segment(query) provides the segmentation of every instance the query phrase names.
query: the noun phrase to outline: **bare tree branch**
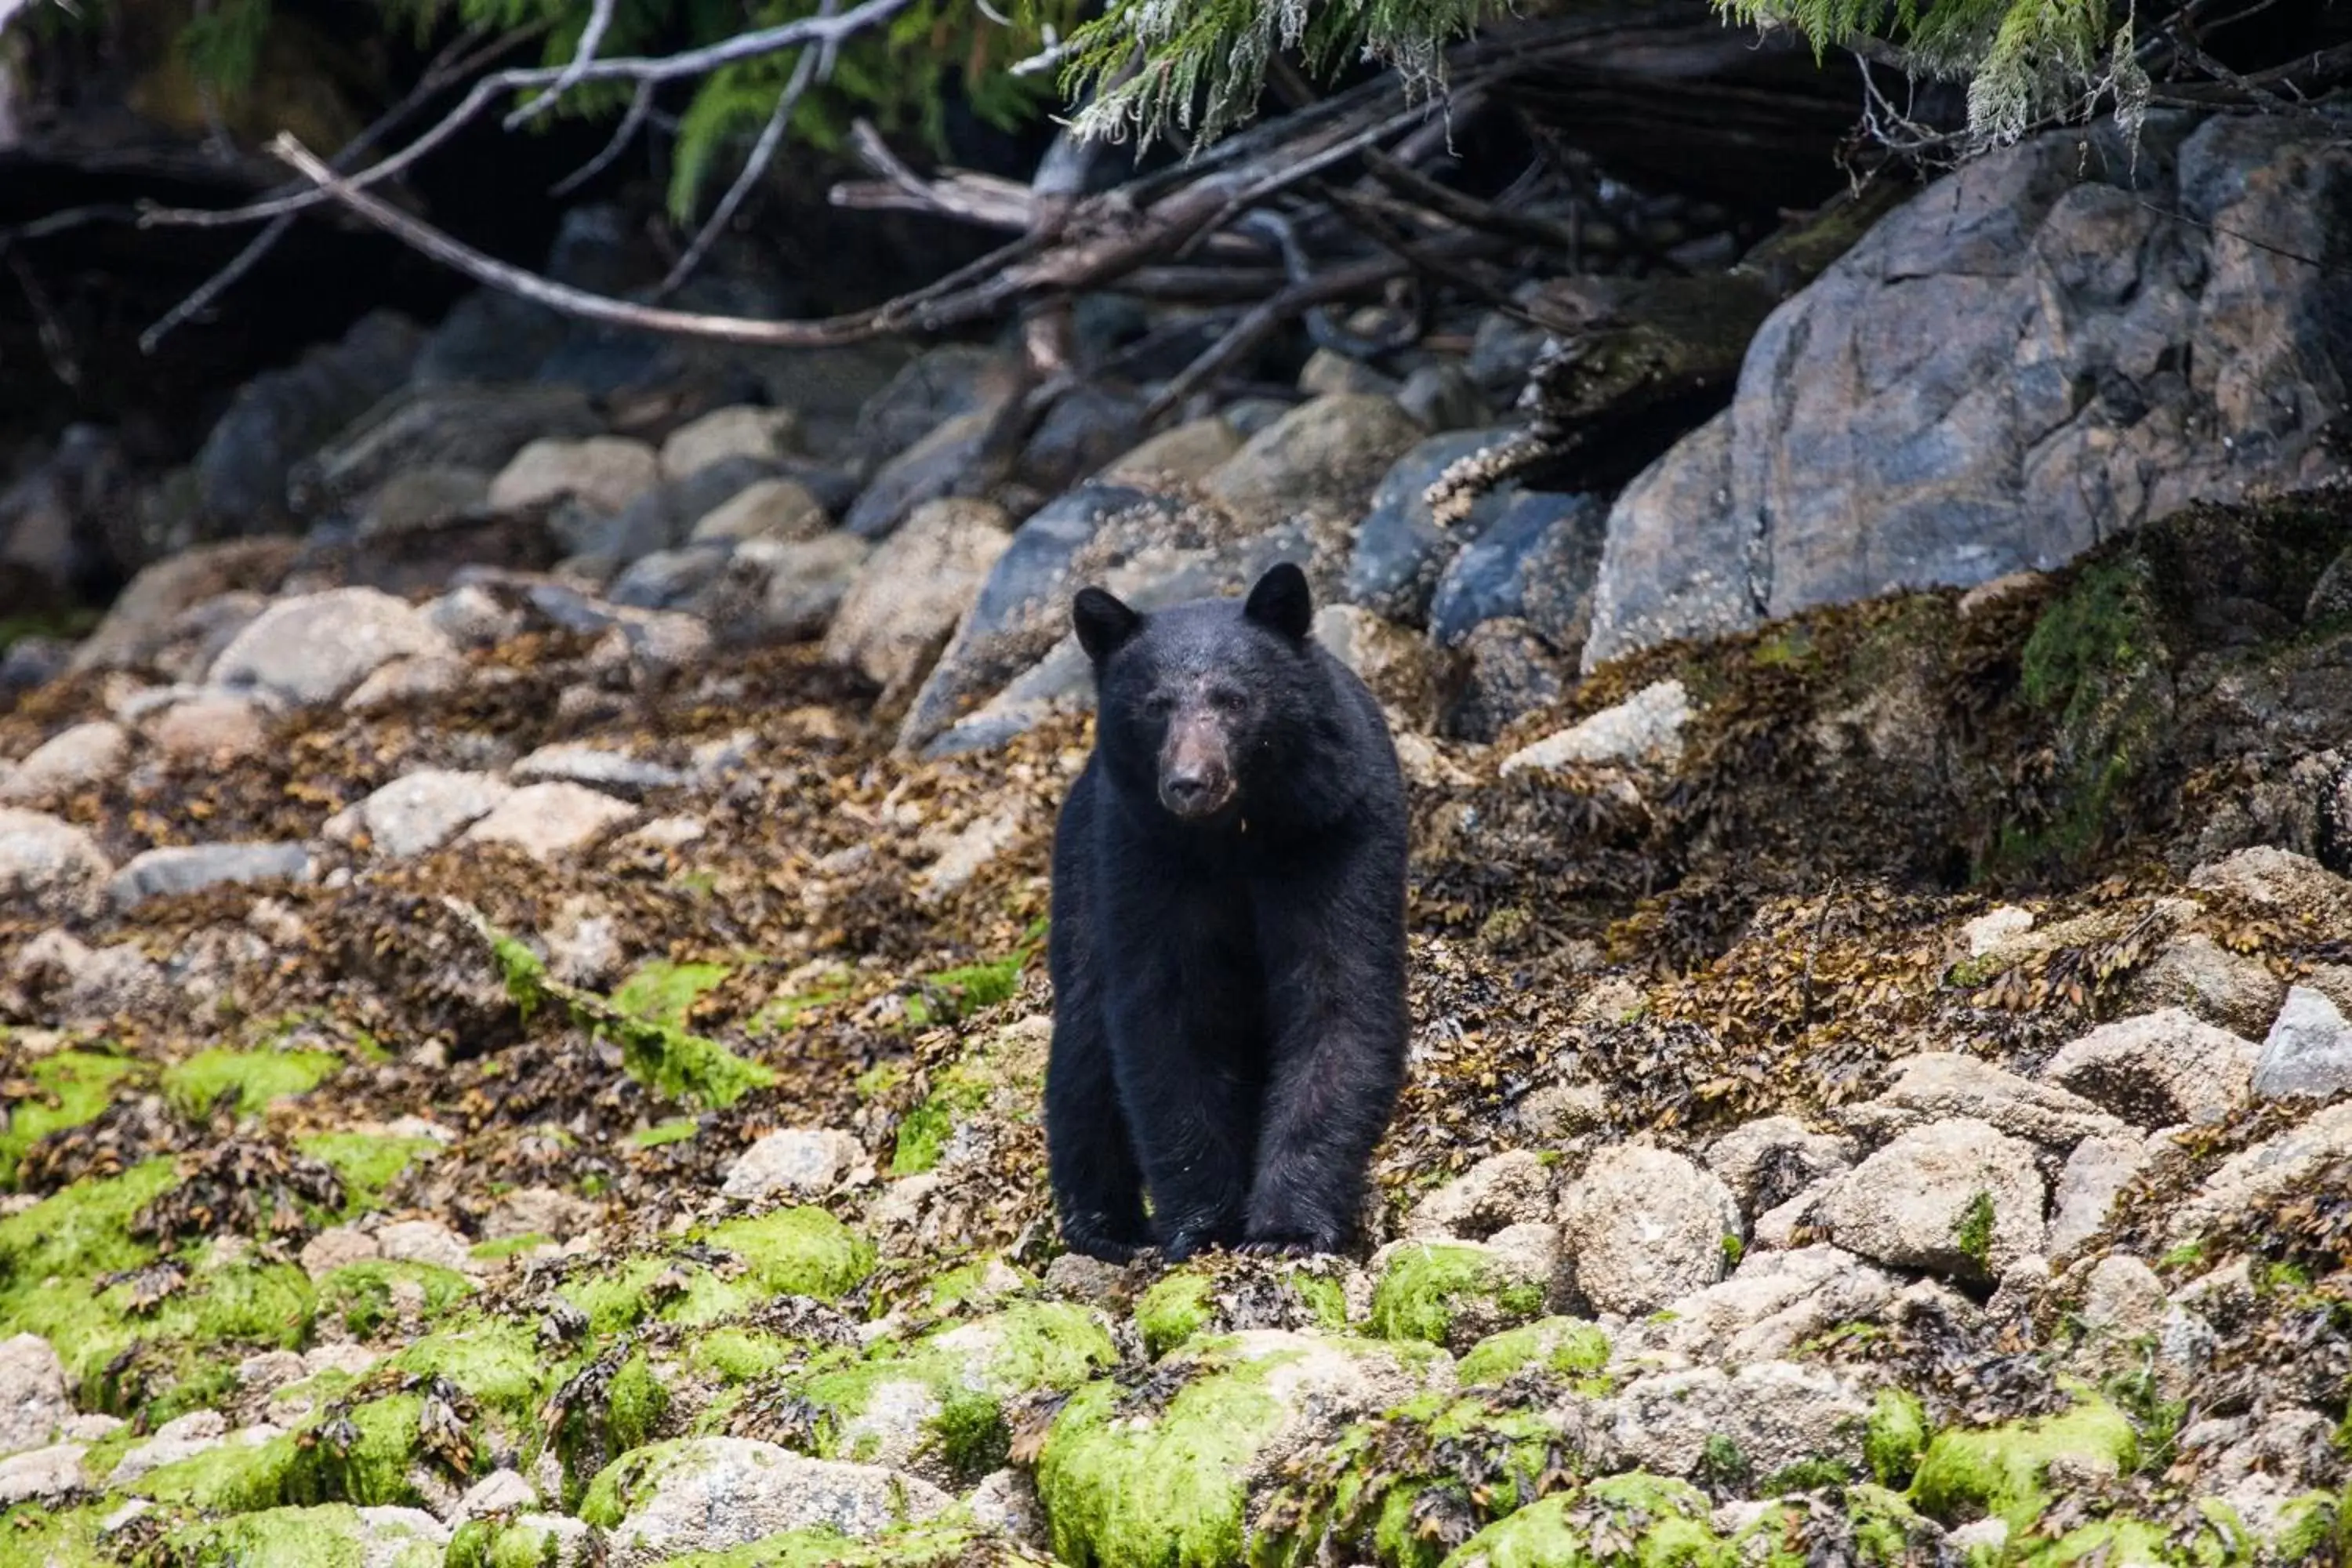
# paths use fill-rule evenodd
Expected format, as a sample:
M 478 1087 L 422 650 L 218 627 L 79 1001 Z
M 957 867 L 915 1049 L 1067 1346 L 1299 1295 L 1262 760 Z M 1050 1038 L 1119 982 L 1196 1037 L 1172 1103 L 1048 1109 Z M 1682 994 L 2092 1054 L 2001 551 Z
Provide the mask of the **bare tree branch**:
M 757 142 L 736 177 L 703 227 L 656 290 L 656 298 L 666 298 L 691 275 L 734 217 L 781 148 L 793 115 L 807 88 L 828 72 L 832 55 L 803 46 L 796 58 L 793 70 Z M 822 0 L 817 16 L 829 18 L 837 12 L 837 0 Z
M 714 339 L 755 346 L 825 347 L 860 341 L 909 323 L 897 319 L 889 308 L 820 321 L 772 321 L 679 311 L 637 305 L 558 283 L 478 252 L 338 175 L 287 132 L 272 142 L 270 151 L 312 182 L 323 200 L 335 201 L 416 250 L 477 281 L 580 318 L 610 325 Z
M 640 83 L 623 119 L 604 148 L 591 161 L 549 188 L 549 195 L 556 197 L 567 196 L 602 173 L 619 158 L 649 116 L 653 102 L 653 86 L 649 83 Z
M 895 16 L 914 0 L 867 0 L 839 16 L 813 16 L 739 35 L 721 43 L 672 56 L 604 59 L 556 68 L 510 68 L 482 77 L 456 108 L 406 147 L 338 184 L 341 189 L 362 190 L 396 176 L 454 137 L 495 98 L 523 89 L 550 85 L 576 68 L 579 83 L 611 80 L 654 84 L 708 75 L 723 67 L 812 44 L 827 48 Z M 142 226 L 227 226 L 260 221 L 344 198 L 320 188 L 225 210 L 149 208 L 141 215 Z
M 572 64 L 541 93 L 507 116 L 504 128 L 511 132 L 552 108 L 567 91 L 581 81 L 610 28 L 616 10 L 616 0 L 592 0 L 592 12 L 581 36 Z
M 468 29 L 436 55 L 408 94 L 346 143 L 331 163 L 343 169 L 433 97 L 539 30 L 515 29 L 484 45 L 482 29 Z M 137 341 L 142 353 L 152 355 L 162 342 L 178 328 L 201 314 L 247 274 L 279 242 L 291 227 L 295 218 L 290 213 L 271 220 L 233 258 L 165 315 L 144 331 Z
M 1139 420 L 1147 429 L 1162 420 L 1248 354 L 1294 316 L 1333 300 L 1375 288 L 1408 271 L 1409 263 L 1396 256 L 1378 256 L 1345 268 L 1328 269 L 1302 282 L 1293 284 L 1244 313 L 1219 340 L 1172 379 L 1151 399 Z M 1459 260 L 1496 244 L 1485 236 L 1468 236 L 1430 249 L 1426 254 Z

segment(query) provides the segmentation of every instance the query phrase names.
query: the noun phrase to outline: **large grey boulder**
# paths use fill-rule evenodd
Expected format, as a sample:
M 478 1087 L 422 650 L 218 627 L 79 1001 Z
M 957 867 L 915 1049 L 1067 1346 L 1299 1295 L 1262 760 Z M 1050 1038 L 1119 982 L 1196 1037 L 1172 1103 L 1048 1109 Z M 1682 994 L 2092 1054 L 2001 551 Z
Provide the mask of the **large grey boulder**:
M 1010 543 L 1011 519 L 992 501 L 949 498 L 924 504 L 868 557 L 839 605 L 824 645 L 826 659 L 856 669 L 890 692 L 911 689 L 961 620 Z
M 2106 538 L 2199 500 L 2235 500 L 2259 487 L 2312 482 L 2336 467 L 2326 432 L 2346 415 L 2352 368 L 2352 275 L 2290 259 L 2338 254 L 2352 239 L 2352 148 L 2322 128 L 2257 119 L 2154 115 L 2136 152 L 2110 127 L 2055 132 L 1979 159 L 1918 195 L 1767 320 L 1747 353 L 1732 406 L 1634 480 L 1612 510 L 1584 668 L 1678 636 L 1705 635 L 1906 586 L 1970 585 L 2021 570 L 2048 570 Z
M 1721 1181 L 1680 1153 L 1636 1145 L 1622 1145 L 1601 1152 L 1563 1197 L 1559 1215 L 1564 1247 L 1572 1254 L 1577 1289 L 1596 1310 L 1629 1315 L 1645 1314 L 1721 1279 L 1730 1253 L 1725 1240 L 1738 1238 L 1741 1220 L 1732 1194 Z
M 1162 543 L 1175 549 L 1196 544 L 1202 531 L 1196 509 L 1171 496 L 1118 484 L 1086 484 L 1048 504 L 1023 522 L 997 560 L 913 704 L 901 728 L 901 744 L 919 747 L 942 731 L 979 701 L 1047 655 L 1070 629 L 1069 599 L 1077 588 L 1132 552 Z
M 2042 1078 L 2145 1128 L 2162 1127 L 2182 1122 L 2222 1121 L 2249 1098 L 2260 1048 L 2254 1042 L 2203 1022 L 2181 1008 L 2168 1008 L 2101 1026 L 2063 1047 L 2042 1070 Z
M 2046 1191 L 2031 1145 L 1979 1120 L 1954 1119 L 1906 1132 L 1841 1179 L 1818 1213 L 1836 1246 L 1892 1267 L 1927 1269 L 1979 1280 L 1997 1279 L 2018 1259 L 2039 1253 L 2044 1243 Z
M 827 1528 L 853 1540 L 872 1537 L 899 1523 L 929 1517 L 950 1506 L 951 1498 L 918 1479 L 875 1466 L 804 1458 L 772 1444 L 731 1437 L 708 1437 L 658 1446 L 624 1457 L 601 1482 L 621 1516 L 608 1523 L 607 1547 L 615 1568 L 635 1568 L 691 1552 L 718 1552 L 789 1531 Z
M 294 468 L 405 381 L 425 339 L 415 324 L 386 310 L 364 315 L 340 341 L 311 349 L 292 365 L 260 374 L 240 387 L 207 436 L 193 465 L 199 502 L 215 527 L 234 534 L 257 533 L 288 521 L 288 479 Z
M 398 658 L 456 656 L 455 645 L 415 609 L 398 599 L 371 588 L 339 588 L 280 600 L 246 626 L 222 652 L 210 672 L 215 684 L 231 689 L 252 688 L 294 704 L 321 704 L 346 695 L 376 669 Z
M 0 907 L 46 916 L 94 915 L 102 905 L 112 868 L 94 840 L 82 829 L 56 817 L 21 808 L 0 806 Z

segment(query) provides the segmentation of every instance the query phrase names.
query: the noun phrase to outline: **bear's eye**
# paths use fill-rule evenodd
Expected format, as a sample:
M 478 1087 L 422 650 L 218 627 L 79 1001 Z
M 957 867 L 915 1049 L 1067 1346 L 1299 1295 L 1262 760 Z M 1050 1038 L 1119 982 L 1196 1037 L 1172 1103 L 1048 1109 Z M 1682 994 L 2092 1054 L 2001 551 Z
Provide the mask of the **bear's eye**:
M 1212 689 L 1207 696 L 1211 706 L 1221 712 L 1230 714 L 1240 712 L 1247 706 L 1247 700 L 1244 693 L 1233 688 L 1221 688 Z
M 1175 704 L 1172 697 L 1163 692 L 1154 692 L 1145 698 L 1142 704 L 1142 710 L 1147 716 L 1154 720 L 1164 720 L 1172 710 Z

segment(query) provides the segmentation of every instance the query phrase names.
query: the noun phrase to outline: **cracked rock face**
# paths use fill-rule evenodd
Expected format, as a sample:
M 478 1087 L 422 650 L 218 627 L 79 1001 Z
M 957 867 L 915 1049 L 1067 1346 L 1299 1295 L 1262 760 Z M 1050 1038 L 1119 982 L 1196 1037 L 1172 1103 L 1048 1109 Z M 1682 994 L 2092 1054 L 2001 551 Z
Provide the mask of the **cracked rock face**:
M 1908 586 L 1968 585 L 2063 563 L 2094 544 L 2199 500 L 2237 500 L 2257 486 L 2315 482 L 2331 466 L 2325 430 L 2347 411 L 2346 346 L 2326 324 L 2341 310 L 2342 281 L 2306 268 L 2285 273 L 2265 251 L 2226 237 L 2256 232 L 2303 255 L 2332 254 L 2352 231 L 2352 157 L 2320 135 L 2280 138 L 2221 118 L 2198 124 L 2158 114 L 2137 157 L 2112 144 L 2084 159 L 2076 132 L 2053 132 L 1979 159 L 1901 207 L 1767 321 L 1748 348 L 1731 407 L 1667 453 L 1620 496 L 1611 518 L 1583 668 L 1675 637 L 1741 629 L 1764 618 Z

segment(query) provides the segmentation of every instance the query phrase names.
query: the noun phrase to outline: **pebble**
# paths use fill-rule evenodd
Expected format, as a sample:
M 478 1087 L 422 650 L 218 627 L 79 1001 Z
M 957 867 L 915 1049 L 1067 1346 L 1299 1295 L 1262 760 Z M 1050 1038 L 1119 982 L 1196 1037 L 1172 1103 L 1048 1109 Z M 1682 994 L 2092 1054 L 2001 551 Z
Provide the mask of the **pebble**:
M 573 783 L 555 782 L 530 785 L 517 791 L 465 833 L 462 843 L 511 846 L 535 859 L 552 860 L 576 850 L 596 837 L 635 817 L 635 808 L 612 796 Z

